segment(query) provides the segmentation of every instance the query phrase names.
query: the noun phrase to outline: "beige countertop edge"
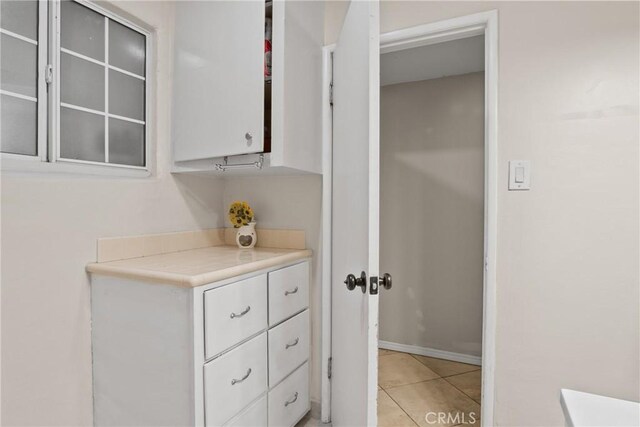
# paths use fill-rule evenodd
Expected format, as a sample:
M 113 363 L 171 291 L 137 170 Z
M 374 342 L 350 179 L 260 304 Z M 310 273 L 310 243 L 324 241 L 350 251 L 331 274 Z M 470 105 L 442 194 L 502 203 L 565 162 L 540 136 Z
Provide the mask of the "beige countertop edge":
M 263 260 L 255 261 L 218 270 L 194 275 L 190 275 L 152 270 L 124 267 L 112 266 L 102 263 L 92 263 L 87 265 L 86 269 L 89 273 L 133 279 L 191 288 L 196 287 L 261 270 L 294 261 L 306 259 L 312 257 L 312 250 L 306 249 L 271 257 Z

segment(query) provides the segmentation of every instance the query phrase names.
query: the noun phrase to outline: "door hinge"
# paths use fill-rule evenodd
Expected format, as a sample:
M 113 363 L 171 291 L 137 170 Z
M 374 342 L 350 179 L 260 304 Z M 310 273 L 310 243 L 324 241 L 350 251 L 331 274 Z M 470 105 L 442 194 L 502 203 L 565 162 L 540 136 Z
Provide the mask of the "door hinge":
M 52 64 L 47 64 L 46 68 L 45 69 L 45 81 L 47 84 L 51 84 L 53 81 L 53 69 Z
M 332 377 L 332 357 L 329 357 L 328 362 L 328 379 L 331 379 Z
M 334 94 L 333 87 L 333 81 L 332 81 L 329 86 L 329 96 L 330 106 L 333 106 L 334 104 L 334 97 L 333 92 Z
M 488 257 L 485 257 L 484 264 L 485 271 L 488 271 L 489 264 L 488 259 Z

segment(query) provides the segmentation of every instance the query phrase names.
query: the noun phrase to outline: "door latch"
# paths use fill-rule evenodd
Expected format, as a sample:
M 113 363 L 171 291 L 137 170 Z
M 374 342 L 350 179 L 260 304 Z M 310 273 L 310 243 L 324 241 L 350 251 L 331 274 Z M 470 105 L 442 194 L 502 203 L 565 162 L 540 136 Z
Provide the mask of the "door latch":
M 391 289 L 392 285 L 392 277 L 389 273 L 385 273 L 382 277 L 379 278 L 375 276 L 370 277 L 370 294 L 373 295 L 378 294 L 379 290 L 379 285 L 386 289 Z
M 373 276 L 371 277 L 370 278 L 370 287 L 369 291 L 371 295 L 375 295 L 378 294 L 378 277 L 374 276 Z

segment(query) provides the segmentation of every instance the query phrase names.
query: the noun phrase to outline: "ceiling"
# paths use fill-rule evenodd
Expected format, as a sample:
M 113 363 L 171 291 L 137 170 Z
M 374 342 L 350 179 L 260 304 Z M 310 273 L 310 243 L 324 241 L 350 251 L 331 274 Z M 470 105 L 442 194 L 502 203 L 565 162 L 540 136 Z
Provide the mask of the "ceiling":
M 477 36 L 382 54 L 380 60 L 380 67 L 381 71 L 380 80 L 381 86 L 407 82 L 418 81 L 470 73 L 484 70 L 484 36 Z

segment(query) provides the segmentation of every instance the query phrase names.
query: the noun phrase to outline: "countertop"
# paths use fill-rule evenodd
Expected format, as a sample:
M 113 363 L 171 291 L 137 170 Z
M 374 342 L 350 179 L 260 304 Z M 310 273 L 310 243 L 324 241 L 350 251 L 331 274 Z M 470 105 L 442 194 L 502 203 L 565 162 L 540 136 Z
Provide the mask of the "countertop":
M 86 270 L 91 273 L 173 285 L 185 287 L 195 287 L 279 265 L 309 258 L 312 254 L 311 250 L 262 248 L 240 249 L 235 246 L 214 246 L 204 248 L 108 262 L 87 264 Z
M 640 403 L 628 401 L 567 389 L 561 389 L 561 402 L 568 426 L 574 427 L 597 426 L 636 426 L 640 425 Z

